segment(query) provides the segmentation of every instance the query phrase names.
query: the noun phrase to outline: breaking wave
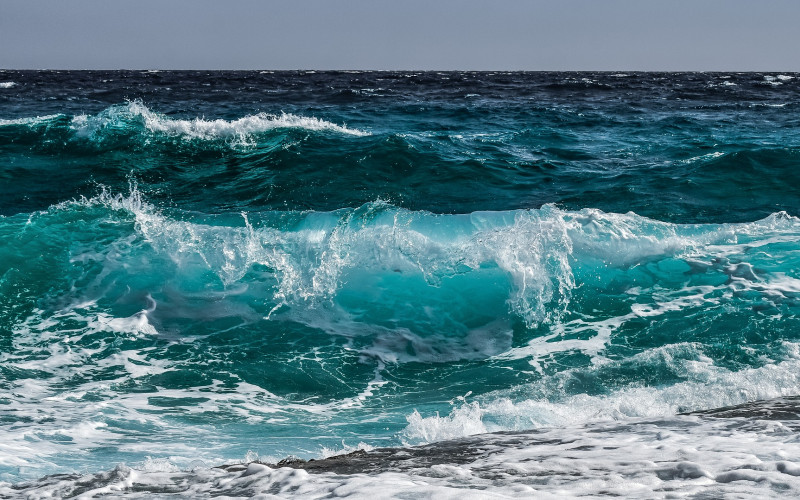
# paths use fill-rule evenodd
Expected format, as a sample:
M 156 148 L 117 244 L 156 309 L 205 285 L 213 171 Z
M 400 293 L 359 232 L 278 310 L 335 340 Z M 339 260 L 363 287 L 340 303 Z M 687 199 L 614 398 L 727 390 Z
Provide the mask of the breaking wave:
M 69 132 L 78 138 L 83 138 L 101 142 L 116 137 L 140 136 L 144 141 L 148 136 L 206 141 L 226 141 L 236 144 L 247 144 L 253 137 L 276 130 L 289 129 L 303 130 L 313 132 L 325 132 L 355 136 L 366 136 L 368 132 L 333 123 L 314 117 L 307 117 L 286 113 L 275 114 L 259 113 L 232 120 L 199 118 L 189 119 L 172 118 L 149 109 L 141 100 L 135 100 L 122 105 L 112 106 L 95 115 L 52 115 L 0 120 L 0 126 L 26 126 L 34 131 L 48 134 Z

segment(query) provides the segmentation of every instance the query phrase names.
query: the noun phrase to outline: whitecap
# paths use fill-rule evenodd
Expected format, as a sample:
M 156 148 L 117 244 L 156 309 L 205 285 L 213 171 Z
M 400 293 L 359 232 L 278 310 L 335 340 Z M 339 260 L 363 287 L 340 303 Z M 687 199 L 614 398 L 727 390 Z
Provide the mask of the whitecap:
M 45 115 L 43 116 L 29 117 L 25 117 L 13 119 L 0 119 L 0 126 L 8 126 L 19 125 L 34 126 L 42 124 L 52 120 L 57 119 L 64 115 Z
M 142 124 L 148 131 L 169 136 L 178 136 L 190 139 L 212 140 L 219 139 L 245 139 L 253 135 L 275 129 L 290 128 L 314 131 L 328 131 L 357 136 L 370 135 L 366 132 L 333 123 L 314 117 L 306 117 L 287 113 L 275 114 L 259 113 L 232 120 L 195 118 L 191 119 L 174 119 L 153 111 L 137 99 L 121 106 L 114 106 L 97 115 L 78 115 L 72 119 L 72 128 L 80 135 L 92 135 L 109 128 L 116 127 L 127 121 L 136 121 Z
M 533 399 L 513 400 L 501 391 L 482 396 L 479 401 L 464 402 L 454 407 L 449 415 L 443 417 L 438 414 L 425 416 L 416 411 L 407 416 L 408 424 L 400 435 L 406 444 L 422 444 L 492 432 L 581 425 L 605 421 L 622 421 L 632 418 L 670 417 L 677 413 L 736 405 L 756 400 L 763 400 L 800 394 L 800 346 L 788 342 L 783 345 L 789 359 L 778 363 L 735 371 L 719 366 L 703 355 L 700 347 L 693 344 L 675 344 L 649 350 L 628 359 L 626 363 L 652 365 L 656 357 L 678 370 L 687 381 L 660 387 L 632 386 L 623 388 L 606 395 L 575 394 L 559 400 Z M 526 392 L 534 394 L 545 384 L 559 384 L 571 377 L 571 371 L 566 371 L 532 384 Z M 521 392 L 521 388 L 514 388 L 515 393 Z

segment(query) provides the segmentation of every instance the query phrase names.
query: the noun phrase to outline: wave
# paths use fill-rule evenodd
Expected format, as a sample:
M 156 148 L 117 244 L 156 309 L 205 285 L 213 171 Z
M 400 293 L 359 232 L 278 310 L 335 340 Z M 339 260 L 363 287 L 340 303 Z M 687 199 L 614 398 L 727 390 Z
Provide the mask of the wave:
M 114 455 L 134 461 L 153 443 L 180 443 L 176 463 L 244 455 L 254 432 L 300 429 L 301 438 L 278 438 L 268 453 L 308 451 L 306 437 L 358 426 L 367 411 L 409 445 L 499 430 L 516 430 L 595 421 L 659 416 L 800 392 L 796 335 L 800 301 L 800 220 L 781 212 L 750 223 L 674 224 L 639 216 L 588 209 L 572 211 L 549 205 L 540 209 L 446 215 L 402 209 L 383 201 L 327 212 L 278 211 L 211 215 L 155 206 L 134 186 L 125 194 L 103 191 L 92 197 L 63 202 L 41 212 L 0 217 L 0 284 L 15 304 L 0 311 L 14 344 L 0 346 L 0 372 L 10 377 L 14 419 L 39 419 L 30 433 L 8 432 L 0 440 L 10 452 L 0 465 L 20 476 L 64 469 L 58 462 L 80 449 L 113 446 L 122 434 L 138 442 Z M 217 440 L 198 421 L 230 424 L 234 437 Z M 474 390 L 478 394 L 455 399 L 450 415 L 436 416 L 450 398 Z M 73 459 L 82 465 L 98 458 L 89 454 Z M 104 401 L 109 415 L 86 401 Z
M 782 85 L 791 80 L 795 77 L 788 75 L 779 74 L 777 75 L 763 75 L 763 81 L 768 84 L 775 86 Z
M 293 457 L 266 463 L 257 456 L 248 456 L 245 463 L 230 463 L 212 468 L 205 464 L 180 468 L 167 459 L 152 458 L 92 474 L 61 474 L 15 484 L 0 483 L 0 496 L 48 497 L 99 496 L 112 494 L 121 498 L 139 498 L 169 494 L 176 497 L 207 498 L 272 495 L 317 498 L 346 494 L 361 497 L 383 497 L 388 489 L 396 496 L 450 498 L 463 497 L 473 490 L 480 492 L 474 498 L 548 498 L 612 496 L 622 498 L 657 498 L 680 490 L 692 496 L 754 498 L 800 494 L 800 465 L 792 458 L 799 453 L 796 433 L 797 400 L 762 401 L 753 406 L 769 420 L 750 418 L 699 418 L 691 415 L 659 419 L 634 419 L 624 422 L 607 422 L 523 432 L 486 434 L 419 447 L 366 449 L 319 460 L 304 461 Z
M 26 117 L 14 119 L 0 119 L 0 126 L 21 126 L 36 127 L 49 124 L 63 117 L 63 115 L 42 115 L 44 116 L 30 117 Z
M 725 369 L 703 354 L 704 346 L 697 344 L 674 344 L 653 349 L 623 361 L 603 361 L 591 368 L 567 370 L 527 386 L 485 394 L 470 402 L 461 400 L 447 416 L 424 416 L 416 410 L 407 417 L 408 424 L 401 434 L 403 441 L 412 446 L 491 432 L 523 430 L 578 425 L 599 421 L 623 421 L 633 418 L 657 418 L 701 410 L 726 407 L 756 401 L 800 394 L 800 348 L 796 343 L 782 342 L 780 347 L 786 358 L 783 362 L 739 370 Z M 597 378 L 599 373 L 625 364 L 634 365 L 643 373 L 660 369 L 659 365 L 681 372 L 685 380 L 674 384 L 653 387 L 634 384 L 609 390 L 607 394 L 559 394 L 555 386 L 566 387 L 569 381 L 587 377 Z
M 218 495 L 380 493 L 393 477 L 408 494 L 451 495 L 454 484 L 525 496 L 541 493 L 657 497 L 677 490 L 710 497 L 746 491 L 754 497 L 797 490 L 796 423 L 742 418 L 722 424 L 684 412 L 800 393 L 800 244 L 798 150 L 790 104 L 798 79 L 776 77 L 772 88 L 763 74 L 721 75 L 434 74 L 358 76 L 234 73 L 5 73 L 7 114 L 0 124 L 0 152 L 7 166 L 0 175 L 0 370 L 4 413 L 0 441 L 0 496 L 147 494 Z M 422 448 L 395 449 L 397 455 L 454 459 L 380 476 L 322 477 L 260 465 L 222 470 L 203 465 L 329 456 L 332 449 L 356 450 L 419 444 Z M 56 473 L 112 469 L 113 473 L 62 475 L 20 485 L 6 483 Z M 598 99 L 598 93 L 615 92 L 621 99 Z M 451 438 L 468 444 L 454 452 Z
M 0 120 L 0 126 L 25 126 L 35 131 L 54 133 L 50 129 L 54 127 L 63 133 L 69 132 L 78 138 L 87 138 L 96 141 L 108 140 L 117 137 L 144 135 L 143 140 L 149 135 L 155 137 L 205 141 L 227 141 L 233 144 L 247 144 L 254 137 L 274 130 L 291 129 L 319 132 L 328 132 L 356 136 L 366 136 L 368 132 L 329 122 L 319 118 L 299 116 L 287 113 L 275 114 L 259 113 L 232 120 L 215 119 L 209 120 L 203 118 L 185 119 L 172 118 L 153 111 L 139 100 L 135 100 L 122 105 L 112 106 L 95 115 L 78 115 L 71 117 L 64 115 L 53 115 L 5 120 Z
M 388 362 L 457 360 L 499 356 L 509 359 L 532 359 L 576 349 L 595 356 L 606 348 L 612 334 L 644 318 L 678 318 L 687 311 L 702 309 L 712 312 L 735 302 L 769 315 L 792 313 L 800 307 L 800 280 L 793 266 L 800 262 L 800 220 L 781 212 L 752 223 L 677 225 L 630 214 L 607 213 L 594 209 L 568 211 L 549 205 L 540 209 L 448 215 L 409 211 L 381 201 L 332 212 L 272 212 L 197 218 L 177 213 L 170 215 L 146 202 L 135 187 L 127 197 L 105 191 L 97 196 L 60 204 L 34 217 L 26 232 L 40 226 L 49 232 L 41 238 L 71 241 L 76 230 L 96 239 L 110 230 L 103 223 L 110 216 L 122 233 L 105 236 L 123 241 L 135 236 L 138 244 L 112 259 L 96 257 L 108 252 L 99 247 L 69 256 L 72 261 L 103 262 L 103 273 L 114 275 L 121 284 L 130 280 L 140 258 L 162 262 L 163 278 L 179 289 L 199 280 L 212 287 L 232 291 L 242 287 L 263 303 L 261 312 L 235 305 L 238 293 L 227 293 L 225 312 L 241 310 L 242 317 L 297 321 L 333 334 L 373 339 L 363 352 Z M 167 321 L 172 297 L 156 296 L 147 299 L 159 305 L 132 323 Z M 513 333 L 518 321 L 528 333 L 520 338 Z M 21 229 L 7 221 L 7 232 Z M 185 314 L 214 314 L 212 309 Z M 768 256 L 775 252 L 782 256 L 778 261 Z M 68 223 L 78 217 L 82 225 Z
M 95 197 L 57 205 L 55 211 L 102 207 L 130 214 L 134 218 L 136 229 L 156 251 L 168 256 L 179 266 L 187 270 L 197 266 L 211 270 L 225 287 L 244 280 L 254 267 L 265 268 L 276 281 L 271 298 L 277 309 L 283 306 L 315 309 L 343 292 L 358 293 L 358 288 L 373 280 L 385 281 L 381 286 L 390 286 L 392 280 L 399 279 L 398 290 L 404 285 L 424 289 L 448 288 L 449 282 L 471 272 L 484 272 L 493 277 L 497 272 L 508 273 L 512 307 L 534 325 L 558 313 L 545 308 L 553 301 L 566 303 L 564 295 L 574 286 L 567 261 L 571 247 L 557 209 L 549 207 L 541 211 L 497 213 L 478 213 L 460 216 L 443 216 L 400 209 L 380 200 L 355 209 L 344 209 L 331 212 L 295 212 L 242 215 L 237 225 L 232 226 L 229 218 L 224 225 L 178 220 L 165 215 L 144 200 L 135 188 L 129 196 L 113 195 L 106 191 Z
M 16 86 L 16 83 L 12 81 L 7 81 L 9 82 L 0 82 L 0 89 L 8 89 L 12 88 Z
M 78 115 L 72 119 L 72 127 L 80 135 L 91 135 L 132 122 L 141 123 L 150 132 L 201 140 L 240 139 L 275 129 L 292 128 L 314 131 L 329 131 L 358 136 L 369 135 L 365 132 L 339 125 L 313 117 L 305 117 L 284 113 L 277 115 L 261 113 L 229 121 L 220 119 L 208 120 L 197 118 L 190 120 L 170 118 L 152 111 L 137 99 L 122 106 L 114 106 L 97 115 Z

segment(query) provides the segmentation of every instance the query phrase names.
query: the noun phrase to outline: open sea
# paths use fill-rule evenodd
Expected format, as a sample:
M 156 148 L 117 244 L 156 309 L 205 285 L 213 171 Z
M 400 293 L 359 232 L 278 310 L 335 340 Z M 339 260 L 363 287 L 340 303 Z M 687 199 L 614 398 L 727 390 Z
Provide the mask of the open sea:
M 800 497 L 800 102 L 800 75 L 771 73 L 654 73 L 15 71 L 0 71 L 0 498 L 99 497 L 300 497 L 499 498 L 510 497 L 743 498 Z

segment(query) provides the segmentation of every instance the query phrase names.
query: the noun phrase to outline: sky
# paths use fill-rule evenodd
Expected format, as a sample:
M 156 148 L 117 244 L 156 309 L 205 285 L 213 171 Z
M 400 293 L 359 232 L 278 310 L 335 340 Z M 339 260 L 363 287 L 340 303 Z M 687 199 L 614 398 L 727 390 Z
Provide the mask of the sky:
M 583 70 L 746 71 L 800 71 L 800 0 L 399 0 L 69 0 L 0 0 L 0 69 L 244 69 Z

